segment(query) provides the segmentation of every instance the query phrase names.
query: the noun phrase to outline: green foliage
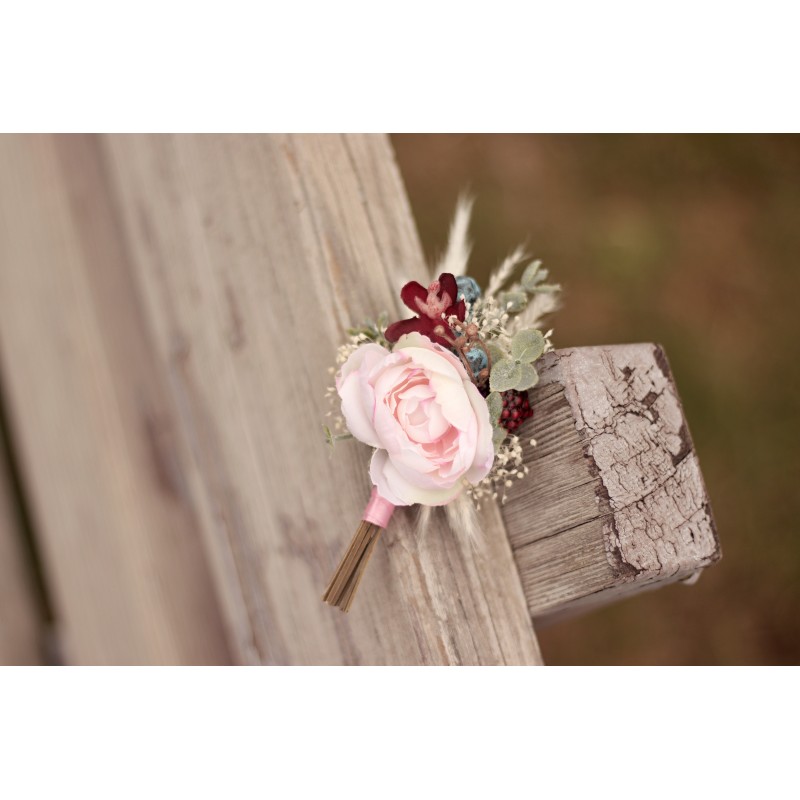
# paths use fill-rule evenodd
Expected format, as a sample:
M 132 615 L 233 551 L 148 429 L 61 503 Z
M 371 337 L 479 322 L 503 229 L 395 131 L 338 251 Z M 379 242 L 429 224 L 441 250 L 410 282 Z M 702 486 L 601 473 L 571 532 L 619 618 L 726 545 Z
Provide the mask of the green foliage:
M 542 293 L 546 292 L 553 293 L 560 292 L 562 288 L 560 284 L 539 284 L 535 289 L 536 292 L 540 292 Z
M 514 389 L 521 377 L 521 366 L 517 361 L 509 358 L 503 358 L 492 365 L 490 377 L 490 387 L 493 392 L 501 392 Z
M 520 365 L 522 374 L 520 380 L 515 388 L 520 391 L 526 390 L 534 387 L 538 383 L 539 377 L 535 368 L 530 364 L 525 363 Z
M 526 307 L 528 302 L 528 297 L 526 293 L 521 291 L 508 291 L 499 293 L 498 298 L 501 308 L 510 313 L 518 313 Z
M 521 283 L 523 287 L 527 292 L 532 293 L 536 291 L 537 284 L 543 281 L 547 276 L 547 270 L 541 270 L 541 260 L 536 260 L 527 266 L 521 278 Z
M 350 434 L 334 434 L 330 427 L 326 425 L 322 426 L 326 441 L 333 451 L 336 442 L 355 438 Z
M 388 346 L 388 342 L 385 338 L 385 331 L 388 325 L 388 312 L 382 312 L 376 320 L 366 319 L 358 326 L 347 329 L 347 333 L 351 336 L 356 337 L 362 337 L 367 340 L 384 346 Z
M 490 415 L 493 425 L 496 424 L 500 417 L 503 407 L 503 402 L 500 393 L 496 391 L 492 391 L 486 399 Z
M 503 427 L 496 424 L 493 428 L 493 434 L 492 439 L 493 443 L 497 448 L 505 440 L 507 433 L 506 429 Z
M 560 284 L 545 284 L 544 282 L 549 276 L 548 270 L 541 268 L 541 261 L 533 261 L 524 271 L 521 281 L 522 288 L 529 294 L 534 294 L 540 292 L 557 292 L 561 290 Z
M 511 355 L 503 357 L 493 363 L 490 375 L 490 386 L 492 394 L 512 390 L 524 391 L 533 387 L 538 383 L 538 373 L 532 365 L 544 352 L 545 340 L 541 332 L 531 329 L 518 332 L 511 340 Z M 499 407 L 502 412 L 502 402 Z M 496 406 L 490 406 L 491 411 Z
M 539 358 L 544 351 L 545 341 L 543 334 L 539 330 L 529 329 L 527 330 L 519 331 L 513 338 L 511 342 L 511 355 L 519 362 L 525 364 L 529 364 Z
M 490 340 L 485 342 L 486 347 L 490 358 L 493 364 L 508 356 L 508 354 L 495 342 Z

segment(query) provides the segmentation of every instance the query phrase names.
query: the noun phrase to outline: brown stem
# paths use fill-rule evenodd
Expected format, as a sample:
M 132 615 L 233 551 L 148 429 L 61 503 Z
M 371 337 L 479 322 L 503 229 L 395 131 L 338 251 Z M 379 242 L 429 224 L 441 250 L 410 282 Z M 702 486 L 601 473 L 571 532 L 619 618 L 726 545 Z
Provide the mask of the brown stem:
M 364 571 L 376 544 L 382 529 L 370 522 L 362 521 L 359 526 L 322 597 L 323 601 L 346 612 L 350 610 L 355 594 L 362 579 Z

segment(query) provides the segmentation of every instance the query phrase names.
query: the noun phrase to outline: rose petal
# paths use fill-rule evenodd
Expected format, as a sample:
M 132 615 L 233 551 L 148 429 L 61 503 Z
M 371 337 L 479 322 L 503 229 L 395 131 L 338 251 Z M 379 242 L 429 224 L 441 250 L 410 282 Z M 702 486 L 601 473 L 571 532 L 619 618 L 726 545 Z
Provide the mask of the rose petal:
M 368 372 L 375 366 L 381 362 L 390 355 L 389 351 L 385 348 L 375 343 L 368 343 L 358 347 L 348 358 L 342 366 L 339 371 L 336 378 L 338 388 L 339 381 L 344 379 L 350 374 L 355 371 L 360 371 L 363 365 L 366 367 L 366 372 Z
M 474 412 L 465 391 L 465 385 L 474 386 L 471 382 L 467 384 L 461 381 L 457 381 L 434 374 L 430 378 L 430 383 L 436 394 L 437 401 L 440 405 L 443 416 L 449 423 L 462 431 L 467 431 L 474 421 Z
M 376 344 L 365 344 L 354 351 L 342 367 L 336 378 L 337 391 L 341 399 L 341 409 L 348 429 L 355 438 L 374 447 L 380 447 L 381 444 L 373 423 L 374 391 L 366 384 L 363 378 L 363 371 L 372 369 L 390 354 L 386 349 Z
M 471 382 L 460 359 L 450 351 L 440 345 L 435 344 L 431 340 L 419 333 L 412 333 L 403 335 L 396 343 L 394 349 L 395 353 L 408 350 L 413 350 L 406 355 L 417 365 L 423 367 L 427 370 L 445 375 L 461 382 L 467 381 Z
M 492 440 L 492 427 L 487 403 L 475 386 L 471 384 L 466 387 L 468 397 L 474 409 L 478 428 L 475 453 L 473 463 L 464 476 L 471 483 L 476 483 L 484 478 L 490 472 L 494 459 L 494 446 Z
M 418 503 L 434 506 L 444 505 L 456 497 L 464 489 L 460 481 L 453 486 L 434 488 L 422 488 L 408 480 L 399 472 L 394 463 L 384 451 L 379 450 L 374 454 L 371 464 L 370 473 L 373 484 L 377 487 L 379 494 L 395 505 L 412 505 Z

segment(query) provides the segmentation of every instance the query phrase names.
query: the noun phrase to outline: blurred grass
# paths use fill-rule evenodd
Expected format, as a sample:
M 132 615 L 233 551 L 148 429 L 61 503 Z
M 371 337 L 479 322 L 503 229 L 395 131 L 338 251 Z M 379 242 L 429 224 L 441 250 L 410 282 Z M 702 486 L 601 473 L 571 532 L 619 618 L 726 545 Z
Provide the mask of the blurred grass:
M 708 486 L 724 557 L 692 587 L 678 585 L 652 592 L 538 632 L 546 660 L 552 664 L 791 664 L 800 663 L 800 454 L 797 447 L 800 436 L 800 136 L 550 135 L 397 135 L 392 138 L 426 253 L 431 257 L 442 250 L 456 196 L 465 187 L 476 195 L 471 273 L 481 280 L 517 242 L 526 241 L 565 288 L 565 307 L 554 320 L 557 347 L 654 340 L 666 346 Z

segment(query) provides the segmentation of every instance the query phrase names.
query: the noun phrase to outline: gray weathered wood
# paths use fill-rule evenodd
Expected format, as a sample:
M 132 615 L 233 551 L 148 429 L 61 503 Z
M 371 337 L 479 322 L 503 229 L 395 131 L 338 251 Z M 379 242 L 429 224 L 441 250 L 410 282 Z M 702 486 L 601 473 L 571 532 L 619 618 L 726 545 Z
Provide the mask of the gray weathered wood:
M 40 637 L 41 633 L 41 622 L 30 576 L 23 549 L 16 517 L 12 507 L 9 487 L 3 465 L 0 461 L 0 665 L 35 665 L 41 663 Z
M 525 438 L 534 437 L 539 445 L 526 451 L 531 474 L 511 488 L 503 514 L 533 617 L 553 617 L 598 605 L 654 586 L 689 578 L 721 555 L 703 480 L 676 389 L 663 351 L 655 344 L 560 349 L 543 357 L 540 385 L 531 393 L 536 416 L 520 433 Z
M 663 354 L 652 345 L 577 349 L 548 355 L 533 399 L 537 416 L 523 433 L 539 439 L 539 448 L 526 450 L 533 473 L 513 487 L 503 514 L 491 503 L 482 510 L 486 545 L 476 553 L 436 516 L 424 541 L 417 541 L 411 511 L 399 510 L 377 549 L 349 617 L 321 604 L 320 595 L 356 525 L 369 493 L 367 447 L 344 442 L 330 459 L 318 426 L 328 408 L 323 398 L 336 345 L 353 322 L 384 309 L 399 316 L 398 289 L 406 279 L 425 276 L 420 246 L 387 140 L 376 136 L 5 137 L 0 140 L 0 360 L 46 573 L 63 631 L 66 660 L 78 663 L 381 663 L 437 664 L 540 663 L 530 615 L 550 617 L 687 576 L 720 556 L 698 465 Z
M 477 554 L 437 520 L 422 543 L 416 539 L 411 512 L 398 511 L 373 560 L 350 616 L 322 604 L 320 594 L 369 497 L 368 449 L 352 442 L 330 457 L 321 432 L 327 371 L 347 326 L 384 308 L 398 312 L 398 288 L 407 277 L 424 274 L 421 249 L 386 137 L 354 136 L 302 137 L 114 137 L 19 137 L 0 139 L 0 360 L 48 579 L 62 626 L 64 656 L 74 663 L 217 663 L 231 657 L 243 663 L 539 663 L 540 657 L 518 574 L 497 508 L 486 509 L 487 549 Z
M 63 136 L 0 137 L 0 362 L 22 471 L 59 624 L 60 648 L 67 663 L 226 663 L 230 658 L 197 526 L 197 520 L 182 473 L 174 423 L 176 415 L 167 374 L 159 366 L 118 221 L 95 138 Z
M 399 314 L 398 290 L 405 278 L 424 275 L 422 253 L 389 145 L 384 136 L 108 137 L 107 138 L 102 144 L 161 368 L 168 377 L 183 436 L 190 450 L 180 461 L 207 548 L 237 658 L 250 663 L 376 663 L 435 664 L 537 663 L 540 658 L 514 561 L 497 509 L 487 509 L 487 550 L 477 555 L 437 520 L 423 542 L 416 541 L 411 512 L 398 511 L 375 553 L 349 616 L 322 604 L 321 594 L 358 521 L 369 494 L 368 449 L 356 443 L 343 443 L 331 459 L 319 427 L 328 408 L 323 396 L 331 378 L 327 371 L 347 326 L 383 309 Z

